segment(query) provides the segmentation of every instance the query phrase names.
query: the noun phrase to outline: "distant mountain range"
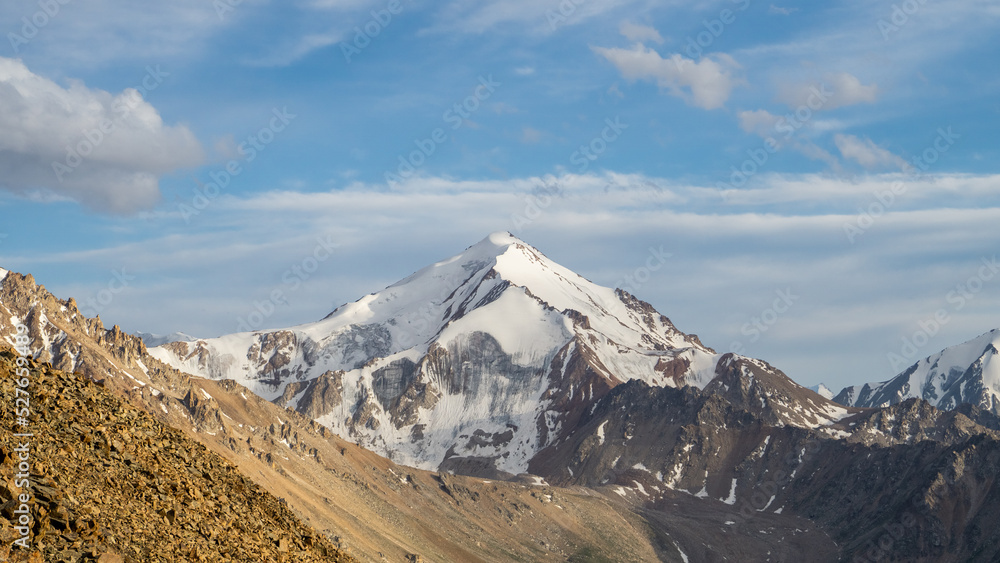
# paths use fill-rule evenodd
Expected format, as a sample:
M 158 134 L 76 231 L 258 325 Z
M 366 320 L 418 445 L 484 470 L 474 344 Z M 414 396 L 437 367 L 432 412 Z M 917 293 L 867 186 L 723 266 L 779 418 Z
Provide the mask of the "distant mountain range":
M 941 409 L 954 409 L 964 403 L 971 404 L 1000 416 L 1000 342 L 1000 329 L 994 329 L 962 344 L 950 347 L 915 363 L 895 377 L 887 381 L 846 387 L 833 399 L 841 404 L 866 407 L 880 407 L 899 403 L 912 398 L 919 398 Z
M 305 325 L 205 339 L 129 335 L 82 315 L 73 300 L 59 300 L 28 276 L 0 270 L 0 330 L 9 344 L 19 322 L 28 327 L 33 357 L 65 371 L 81 373 L 221 455 L 327 535 L 337 547 L 367 560 L 500 561 L 994 561 L 1000 559 L 1000 485 L 1000 419 L 996 412 L 998 330 L 922 360 L 891 381 L 846 388 L 835 397 L 824 385 L 806 390 L 766 361 L 712 350 L 630 293 L 596 286 L 508 233 L 496 233 L 461 253 Z
M 147 347 L 154 347 L 173 342 L 188 342 L 196 340 L 198 339 L 194 337 L 181 332 L 175 332 L 167 335 L 163 335 L 141 332 L 136 332 L 134 335 L 139 337 Z
M 808 388 L 827 399 L 834 399 L 834 393 L 824 384 L 820 383 L 819 385 L 812 386 Z

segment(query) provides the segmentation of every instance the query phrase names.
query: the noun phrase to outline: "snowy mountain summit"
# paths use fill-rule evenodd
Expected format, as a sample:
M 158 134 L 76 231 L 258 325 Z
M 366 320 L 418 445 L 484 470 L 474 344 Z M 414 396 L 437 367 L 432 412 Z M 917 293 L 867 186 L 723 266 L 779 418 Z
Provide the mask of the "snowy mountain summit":
M 581 417 L 614 387 L 631 379 L 653 386 L 704 388 L 719 375 L 764 370 L 783 381 L 778 387 L 799 387 L 765 363 L 728 354 L 718 354 L 675 328 L 669 319 L 627 292 L 598 286 L 555 262 L 509 233 L 495 233 L 460 254 L 427 267 L 393 285 L 338 308 L 320 321 L 286 329 L 249 332 L 192 342 L 177 342 L 150 349 L 151 354 L 183 371 L 214 379 L 233 379 L 267 399 L 295 409 L 329 427 L 343 437 L 407 465 L 482 474 L 515 475 L 525 472 L 529 462 L 538 452 L 574 430 Z M 812 393 L 816 403 L 805 409 L 797 408 L 789 423 L 810 426 L 833 422 L 847 411 Z
M 842 404 L 861 407 L 879 407 L 899 403 L 911 398 L 920 398 L 941 409 L 953 409 L 963 403 L 970 403 L 995 414 L 1000 415 L 1000 341 L 1000 329 L 995 329 L 964 343 L 947 348 L 940 352 L 919 361 L 888 381 L 846 387 L 833 399 Z

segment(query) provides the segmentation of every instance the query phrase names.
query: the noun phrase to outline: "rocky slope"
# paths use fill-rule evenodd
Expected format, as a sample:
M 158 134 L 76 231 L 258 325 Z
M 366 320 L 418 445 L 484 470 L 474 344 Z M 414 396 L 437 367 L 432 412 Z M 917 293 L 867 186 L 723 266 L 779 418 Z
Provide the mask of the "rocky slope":
M 524 473 L 537 452 L 567 436 L 587 409 L 621 382 L 636 380 L 657 386 L 706 388 L 717 376 L 721 355 L 702 345 L 696 336 L 686 335 L 650 305 L 621 290 L 600 287 L 552 261 L 510 233 L 495 233 L 462 253 L 428 267 L 387 288 L 337 309 L 321 321 L 287 329 L 240 333 L 213 339 L 173 343 L 149 350 L 152 355 L 182 371 L 213 379 L 234 379 L 264 398 L 300 411 L 344 437 L 405 465 L 505 478 Z M 773 383 L 804 401 L 779 407 L 779 395 L 768 398 L 769 412 L 775 421 L 806 427 L 831 424 L 849 411 L 795 384 L 778 372 Z
M 423 356 L 411 355 L 417 346 L 343 370 L 326 369 L 313 379 L 291 375 L 332 366 L 297 362 L 316 351 L 296 329 L 236 335 L 254 341 L 238 361 L 210 349 L 226 339 L 188 343 L 199 351 L 186 359 L 220 371 L 246 360 L 272 366 L 265 379 L 244 381 L 257 386 L 277 384 L 266 401 L 233 380 L 214 381 L 188 376 L 150 357 L 140 339 L 81 316 L 71 301 L 60 301 L 25 276 L 10 274 L 0 281 L 0 328 L 7 339 L 20 319 L 30 324 L 32 354 L 68 364 L 228 459 L 345 550 L 365 560 L 498 561 L 800 561 L 992 561 L 1000 557 L 998 538 L 991 526 L 997 516 L 998 416 L 971 404 L 947 412 L 915 399 L 878 409 L 842 407 L 802 387 L 765 362 L 730 354 L 717 354 L 679 332 L 645 305 L 624 293 L 591 288 L 538 258 L 528 269 L 504 267 L 506 252 L 532 254 L 511 242 L 479 278 L 480 267 L 458 256 L 331 314 L 327 322 L 349 312 L 361 321 L 408 308 L 413 282 L 430 274 L 448 294 L 424 308 L 443 314 L 459 300 L 463 313 L 434 328 Z M 406 467 L 348 442 L 320 422 L 328 406 L 339 401 L 344 419 L 371 434 L 344 434 L 351 441 L 377 434 L 396 417 L 439 407 L 467 432 L 436 474 Z M 475 411 L 534 419 L 537 439 L 530 447 L 508 448 L 522 427 L 470 426 L 464 417 Z M 529 385 L 545 386 L 537 401 L 485 411 L 462 408 L 465 393 L 482 400 L 485 386 L 505 401 Z M 377 328 L 359 328 L 340 318 L 348 337 L 324 354 L 359 361 Z M 510 308 L 487 309 L 490 317 L 448 332 L 504 298 L 513 286 L 512 300 L 544 314 L 517 317 L 532 326 L 504 326 Z M 520 483 L 448 474 L 512 476 L 497 459 L 503 453 L 527 452 Z M 432 274 L 447 265 L 475 272 L 453 289 Z M 590 311 L 550 305 L 565 294 L 592 300 Z M 616 349 L 636 377 L 613 377 L 611 351 Z M 387 328 L 389 339 L 375 338 L 375 348 L 406 338 Z M 571 339 L 561 346 L 535 337 L 559 333 Z M 651 319 L 654 334 L 644 336 L 636 319 Z M 494 275 L 506 281 L 478 299 Z M 508 342 L 512 336 L 531 335 L 531 343 Z M 634 332 L 631 342 L 613 320 Z M 652 375 L 635 366 L 653 366 Z
M 1000 559 L 1000 537 L 992 523 L 999 514 L 1000 432 L 983 427 L 961 413 L 941 411 L 916 398 L 884 409 L 861 411 L 832 427 L 809 429 L 767 423 L 743 401 L 694 389 L 657 388 L 633 380 L 617 387 L 602 399 L 573 436 L 541 453 L 531 469 L 555 485 L 605 488 L 634 504 L 647 519 L 662 521 L 675 512 L 678 494 L 721 509 L 725 516 L 714 526 L 703 522 L 686 537 L 704 538 L 704 545 L 686 550 L 693 561 L 760 560 L 740 553 L 739 543 L 730 541 L 736 533 L 785 545 L 796 536 L 772 528 L 761 516 L 797 517 L 809 523 L 796 528 L 802 532 L 824 532 L 836 547 L 832 553 L 802 549 L 791 560 L 828 561 L 994 561 Z
M 1000 414 L 1000 351 L 1000 329 L 995 329 L 965 343 L 950 347 L 938 353 L 918 361 L 892 379 L 879 383 L 869 383 L 845 388 L 833 399 L 839 403 L 852 406 L 873 407 L 895 404 L 911 398 L 920 398 L 942 409 L 953 409 L 964 403 L 971 404 L 996 414 Z
M 708 540 L 707 530 L 723 529 L 729 506 L 708 504 L 680 492 L 674 501 L 684 514 L 638 513 L 635 505 L 606 488 L 559 488 L 534 479 L 524 483 L 509 483 L 422 471 L 399 465 L 345 441 L 302 414 L 261 399 L 234 382 L 192 378 L 163 365 L 145 353 L 140 340 L 117 329 L 103 330 L 98 320 L 82 318 L 72 301 L 60 301 L 28 277 L 12 273 L 0 282 L 0 305 L 6 325 L 1 334 L 10 342 L 19 318 L 29 322 L 33 355 L 74 363 L 81 374 L 103 383 L 103 389 L 129 401 L 168 425 L 176 427 L 228 460 L 344 550 L 364 560 L 412 561 L 418 556 L 430 561 L 680 561 Z M 767 514 L 758 520 L 772 535 L 744 532 L 732 535 L 741 552 L 766 560 L 769 553 L 790 557 L 808 547 L 831 556 L 836 549 L 825 533 L 798 517 Z M 73 350 L 67 357 L 58 350 Z
M 12 407 L 0 410 L 0 504 L 0 559 L 9 560 L 122 562 L 127 561 L 353 561 L 317 532 L 302 524 L 283 503 L 239 474 L 234 467 L 200 445 L 122 401 L 88 379 L 32 361 L 27 364 L 31 413 L 25 425 L 17 424 Z M 15 383 L 16 353 L 7 347 L 0 350 L 0 400 L 5 405 L 15 405 Z M 31 510 L 29 550 L 12 547 L 20 515 L 14 512 L 23 504 Z M 29 484 L 16 477 L 23 454 L 13 449 L 28 444 Z M 11 429 L 33 436 L 13 437 Z

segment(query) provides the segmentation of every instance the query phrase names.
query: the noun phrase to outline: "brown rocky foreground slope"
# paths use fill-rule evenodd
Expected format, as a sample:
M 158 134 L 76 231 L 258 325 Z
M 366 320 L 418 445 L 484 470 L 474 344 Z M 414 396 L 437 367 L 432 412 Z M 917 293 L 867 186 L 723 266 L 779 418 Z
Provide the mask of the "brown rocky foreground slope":
M 15 352 L 6 347 L 0 350 L 0 518 L 0 559 L 56 562 L 185 561 L 352 561 L 320 534 L 301 523 L 282 502 L 241 475 L 235 467 L 177 431 L 125 403 L 85 377 L 53 369 L 48 365 L 30 361 L 29 387 L 31 413 L 27 427 L 15 420 Z M 30 490 L 30 548 L 11 547 L 20 534 L 15 530 L 19 496 Z M 29 443 L 30 489 L 20 488 L 17 476 L 20 453 L 13 450 Z M 34 434 L 28 438 L 14 437 L 14 432 Z

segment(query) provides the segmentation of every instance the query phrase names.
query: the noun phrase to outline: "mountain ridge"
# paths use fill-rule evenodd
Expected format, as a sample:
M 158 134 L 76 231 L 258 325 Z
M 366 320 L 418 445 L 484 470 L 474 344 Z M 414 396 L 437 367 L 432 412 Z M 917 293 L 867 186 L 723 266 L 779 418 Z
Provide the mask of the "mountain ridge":
M 326 373 L 315 381 L 289 381 L 275 403 L 258 397 L 233 380 L 213 381 L 180 373 L 151 357 L 140 339 L 81 316 L 72 300 L 57 300 L 29 276 L 14 275 L 0 281 L 0 329 L 23 319 L 31 332 L 32 354 L 71 366 L 222 454 L 302 514 L 322 524 L 336 545 L 376 560 L 391 552 L 397 560 L 418 554 L 441 561 L 580 560 L 603 556 L 616 560 L 798 560 L 807 552 L 812 561 L 895 558 L 910 561 L 993 561 L 1000 547 L 989 530 L 996 519 L 1000 417 L 965 403 L 955 411 L 940 411 L 919 398 L 881 409 L 843 408 L 800 386 L 767 362 L 732 354 L 717 355 L 705 386 L 682 384 L 689 367 L 672 349 L 648 350 L 650 357 L 671 360 L 651 377 L 681 385 L 650 384 L 639 379 L 611 380 L 599 356 L 564 345 L 552 358 L 546 372 L 555 383 L 543 396 L 562 418 L 553 439 L 529 461 L 528 474 L 510 482 L 459 476 L 488 472 L 508 480 L 486 456 L 450 455 L 435 474 L 405 467 L 342 440 L 301 411 L 286 411 L 279 403 L 323 405 L 341 397 L 344 374 Z M 484 332 L 460 355 L 440 344 L 427 363 L 461 365 L 479 358 L 506 359 L 498 367 L 514 375 L 526 367 L 495 353 L 500 346 Z M 393 381 L 419 382 L 403 364 L 394 375 L 383 370 L 369 398 L 391 397 L 401 418 L 413 407 L 417 385 L 396 396 Z M 593 344 L 586 314 L 538 307 L 576 333 L 571 343 L 584 349 Z M 632 319 L 648 320 L 668 332 L 649 306 L 621 291 L 614 293 Z M 248 351 L 271 363 L 277 356 L 264 352 L 297 342 L 280 334 L 267 336 Z M 494 447 L 509 440 L 506 429 L 467 435 L 479 447 Z M 379 406 L 371 400 L 356 418 L 364 421 Z M 445 380 L 463 390 L 467 379 Z M 400 528 L 400 522 L 412 522 L 418 529 Z M 479 290 L 471 285 L 462 300 Z M 523 290 L 513 297 L 529 299 Z
M 513 476 L 527 471 L 531 458 L 548 445 L 566 436 L 582 413 L 612 388 L 628 380 L 641 380 L 651 385 L 705 388 L 718 374 L 718 364 L 726 357 L 703 345 L 697 337 L 683 333 L 650 305 L 622 290 L 600 287 L 555 262 L 509 233 L 494 233 L 458 254 L 430 265 L 379 291 L 337 308 L 318 322 L 281 329 L 240 333 L 210 339 L 166 344 L 149 352 L 174 368 L 211 379 L 232 378 L 269 400 L 305 412 L 340 435 L 402 463 L 426 469 L 479 467 L 484 477 Z M 799 415 L 786 408 L 785 423 L 812 425 L 833 422 L 849 412 L 816 394 L 805 404 L 813 411 Z
M 964 403 L 972 404 L 1000 416 L 1000 357 L 1000 327 L 986 332 L 963 343 L 955 345 L 917 361 L 895 377 L 879 383 L 868 383 L 846 387 L 835 396 L 833 401 L 850 406 L 873 407 L 896 404 L 911 398 L 921 398 L 942 409 L 951 410 Z

